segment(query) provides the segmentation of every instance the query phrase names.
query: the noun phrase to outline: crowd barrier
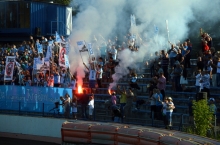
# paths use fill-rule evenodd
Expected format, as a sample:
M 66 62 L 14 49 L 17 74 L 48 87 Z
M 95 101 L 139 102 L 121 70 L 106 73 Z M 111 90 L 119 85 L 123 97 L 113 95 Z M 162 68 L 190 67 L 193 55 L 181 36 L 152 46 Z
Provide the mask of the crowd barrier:
M 220 145 L 220 143 L 216 140 L 211 139 L 194 135 L 188 134 L 173 130 L 166 130 L 158 128 L 139 126 L 121 124 L 109 123 L 105 123 L 77 121 L 71 122 L 64 122 L 61 129 L 62 143 L 63 145 L 68 144 L 73 144 L 78 143 L 85 144 L 120 145 L 158 145 L 196 145 L 200 144 L 205 145 Z
M 17 110 L 36 112 L 47 112 L 51 111 L 51 109 L 55 107 L 55 102 L 59 102 L 59 104 L 62 104 L 61 100 L 60 102 L 60 96 L 64 96 L 67 92 L 70 96 L 71 99 L 72 97 L 72 89 L 64 88 L 41 87 L 23 86 L 4 85 L 0 86 L 0 109 L 3 110 L 10 110 L 19 111 Z M 58 108 L 59 108 L 59 112 L 63 113 L 63 109 L 62 105 L 59 105 Z

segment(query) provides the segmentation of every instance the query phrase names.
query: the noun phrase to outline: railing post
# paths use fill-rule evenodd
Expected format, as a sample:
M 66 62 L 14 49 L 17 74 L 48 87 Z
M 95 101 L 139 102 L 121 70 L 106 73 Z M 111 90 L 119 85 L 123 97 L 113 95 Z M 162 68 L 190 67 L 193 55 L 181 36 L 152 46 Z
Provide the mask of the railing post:
M 42 114 L 44 118 L 44 104 L 43 102 L 42 109 Z
M 20 114 L 21 106 L 20 102 L 21 103 L 19 100 L 19 116 Z
M 154 125 L 154 111 L 151 112 L 152 122 L 152 128 Z

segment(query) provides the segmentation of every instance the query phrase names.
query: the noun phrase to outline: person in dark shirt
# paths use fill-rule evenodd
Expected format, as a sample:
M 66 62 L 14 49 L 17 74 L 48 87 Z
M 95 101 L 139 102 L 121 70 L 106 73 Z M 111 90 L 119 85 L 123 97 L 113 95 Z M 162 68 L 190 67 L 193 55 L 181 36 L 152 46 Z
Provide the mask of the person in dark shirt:
M 81 114 L 83 118 L 87 119 L 88 118 L 87 113 L 87 107 L 89 100 L 89 98 L 87 94 L 86 95 L 86 90 L 83 90 L 83 94 L 80 99 L 81 105 L 81 110 L 82 114 Z
M 197 70 L 203 70 L 204 68 L 204 64 L 201 57 L 198 57 L 197 62 Z
M 161 53 L 161 66 L 163 70 L 165 78 L 166 78 L 166 82 L 167 81 L 169 80 L 168 76 L 168 72 L 169 60 L 168 54 L 164 52 L 166 51 L 162 50 Z

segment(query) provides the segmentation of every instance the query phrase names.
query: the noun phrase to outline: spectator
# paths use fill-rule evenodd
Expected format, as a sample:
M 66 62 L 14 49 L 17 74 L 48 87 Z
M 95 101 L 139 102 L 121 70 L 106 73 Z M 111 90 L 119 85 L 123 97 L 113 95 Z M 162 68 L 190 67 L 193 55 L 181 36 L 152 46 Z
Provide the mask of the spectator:
M 218 57 L 217 69 L 216 78 L 217 82 L 217 86 L 220 87 L 220 57 Z
M 65 110 L 64 115 L 67 119 L 68 118 L 70 117 L 70 104 L 71 100 L 70 102 L 70 97 L 68 93 L 66 93 L 64 97 L 64 106 Z
M 60 75 L 57 69 L 54 73 L 54 87 L 60 87 Z
M 197 62 L 197 70 L 199 70 L 203 71 L 204 67 L 204 64 L 201 57 L 198 57 Z
M 182 73 L 182 68 L 181 68 L 179 63 L 176 63 L 176 66 L 174 70 L 174 77 L 175 81 L 176 91 L 181 91 L 180 81 L 181 71 Z
M 126 105 L 127 99 L 125 86 L 122 91 L 119 86 L 117 86 L 117 90 L 120 95 L 119 97 L 120 99 L 120 110 L 123 117 L 124 115 L 124 106 Z
M 174 65 L 176 57 L 178 53 L 178 49 L 175 48 L 173 43 L 172 45 L 171 43 L 171 48 L 168 52 L 169 56 L 170 67 L 172 68 Z
M 216 105 L 215 104 L 215 99 L 214 98 L 210 98 L 209 101 L 210 111 L 215 115 L 216 115 L 217 109 Z
M 168 97 L 167 99 L 168 101 L 166 111 L 166 115 L 168 123 L 168 126 L 171 127 L 172 125 L 172 117 L 173 109 L 175 109 L 175 107 L 173 101 L 171 97 Z
M 166 127 L 168 126 L 168 122 L 166 114 L 167 110 L 167 105 L 168 101 L 167 97 L 165 97 L 163 103 L 160 99 L 160 97 L 158 97 L 158 101 L 162 103 L 162 105 L 163 109 L 162 107 L 163 111 L 162 109 L 163 116 L 163 120 L 165 127 L 165 129 L 169 129 Z
M 157 87 L 162 95 L 164 96 L 162 97 L 165 97 L 165 93 L 166 83 L 166 79 L 162 72 L 159 74 L 159 77 L 157 81 Z M 162 99 L 161 98 L 161 100 L 162 100 Z
M 161 103 L 160 104 L 159 100 L 163 100 L 163 98 L 164 98 L 159 89 L 156 90 L 158 95 L 155 97 L 156 103 L 156 117 L 158 120 L 162 120 L 162 115 L 161 111 L 163 107 Z
M 94 109 L 94 94 L 91 94 L 93 95 L 89 97 L 89 104 L 88 102 L 89 110 L 89 119 L 92 120 L 93 113 Z
M 75 94 L 76 88 L 76 77 L 74 76 L 72 76 L 71 81 L 69 85 L 69 88 L 73 89 L 72 90 L 72 94 Z
M 187 43 L 187 47 L 186 52 L 183 56 L 184 58 L 184 67 L 186 68 L 190 68 L 191 67 L 190 62 L 191 57 L 192 45 L 189 39 L 187 39 L 185 43 Z
M 98 88 L 102 88 L 102 76 L 103 72 L 101 64 L 100 66 L 99 64 L 96 72 L 97 74 L 97 80 Z
M 162 50 L 161 53 L 161 68 L 162 66 L 164 76 L 165 76 L 167 82 L 169 80 L 168 75 L 168 71 L 169 61 L 168 54 L 164 52 L 166 51 Z M 159 75 L 161 74 L 159 73 L 158 73 Z
M 180 78 L 180 82 L 182 89 L 182 91 L 185 91 L 186 87 L 187 83 L 188 85 L 187 74 L 187 70 L 182 64 L 181 68 L 182 67 L 181 77 Z
M 197 70 L 195 78 L 196 78 L 196 84 L 195 82 L 196 89 L 196 93 L 200 92 L 200 88 L 201 86 L 200 82 L 202 74 L 201 76 L 201 70 Z
M 87 107 L 89 100 L 89 96 L 88 98 L 87 93 L 85 89 L 83 90 L 83 94 L 80 99 L 81 104 L 81 108 L 82 118 L 88 119 L 86 118 L 88 118 L 87 113 Z
M 77 120 L 77 100 L 76 96 L 73 96 L 72 99 L 72 106 L 71 104 L 72 108 L 72 111 L 73 119 Z
M 114 91 L 111 95 L 111 99 L 112 105 L 116 105 L 117 104 L 117 100 L 116 93 Z
M 209 71 L 202 71 L 202 74 L 200 82 L 201 84 L 201 89 L 200 87 L 201 91 L 202 92 L 207 92 L 207 97 L 210 98 L 210 76 L 208 72 Z
M 134 95 L 131 88 L 129 88 L 126 92 L 126 97 L 127 97 L 126 101 L 126 105 L 124 107 L 124 114 L 125 116 L 124 117 L 130 116 L 128 115 L 131 113 L 132 105 L 134 97 Z
M 213 58 L 213 61 L 210 62 L 210 66 L 212 67 L 212 86 L 215 87 L 217 86 L 217 67 L 218 59 L 215 55 Z
M 155 115 L 156 109 L 156 99 L 158 98 L 157 89 L 154 89 L 153 91 L 153 95 L 148 99 L 150 99 L 151 113 L 151 118 L 153 118 L 153 119 L 157 116 Z

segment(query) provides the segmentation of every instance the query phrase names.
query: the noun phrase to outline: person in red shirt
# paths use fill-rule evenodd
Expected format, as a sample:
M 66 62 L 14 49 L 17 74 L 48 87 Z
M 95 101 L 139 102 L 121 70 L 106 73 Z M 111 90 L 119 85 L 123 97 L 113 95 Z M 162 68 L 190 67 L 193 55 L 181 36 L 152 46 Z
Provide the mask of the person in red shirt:
M 210 48 L 209 47 L 206 40 L 205 42 L 204 40 L 203 51 L 206 55 L 207 54 Z

